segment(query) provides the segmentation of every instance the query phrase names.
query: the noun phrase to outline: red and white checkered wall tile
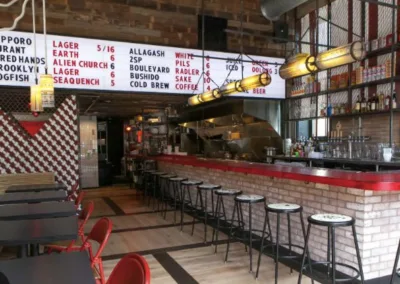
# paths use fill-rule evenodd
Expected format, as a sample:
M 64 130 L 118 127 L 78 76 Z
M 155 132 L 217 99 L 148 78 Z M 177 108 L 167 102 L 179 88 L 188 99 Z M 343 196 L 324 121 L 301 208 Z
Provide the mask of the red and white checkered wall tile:
M 18 173 L 54 172 L 57 182 L 62 182 L 70 187 L 77 183 L 79 179 L 78 115 L 76 96 L 69 96 L 65 100 L 50 118 L 43 126 L 36 135 L 32 136 L 27 133 L 18 122 L 6 113 L 0 107 L 0 174 Z

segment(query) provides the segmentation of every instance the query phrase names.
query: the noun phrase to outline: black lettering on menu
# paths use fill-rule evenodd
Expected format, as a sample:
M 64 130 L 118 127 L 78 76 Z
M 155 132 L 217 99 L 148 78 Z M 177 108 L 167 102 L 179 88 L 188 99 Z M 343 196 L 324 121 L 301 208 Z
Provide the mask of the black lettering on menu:
M 181 52 L 175 52 L 175 88 L 178 90 L 184 90 L 189 92 L 198 90 L 197 82 L 200 75 L 200 70 L 196 68 L 191 68 L 191 64 L 194 59 L 194 55 L 192 54 Z M 197 78 L 193 78 L 194 75 Z
M 169 89 L 169 84 L 166 82 L 159 81 L 163 79 L 163 74 L 169 74 L 171 70 L 169 66 L 154 65 L 159 62 L 164 62 L 161 60 L 152 60 L 151 58 L 165 58 L 165 51 L 156 49 L 146 48 L 131 48 L 129 52 L 130 60 L 129 58 L 130 66 L 130 86 L 133 88 L 145 88 L 149 87 L 152 89 Z M 150 64 L 145 63 L 149 61 L 155 62 Z
M 52 54 L 54 58 L 53 62 L 53 68 L 54 82 L 59 84 L 70 85 L 79 85 L 100 86 L 100 78 L 89 78 L 85 77 L 80 74 L 81 69 L 108 69 L 108 63 L 100 61 L 101 62 L 86 60 L 80 60 L 80 52 L 79 54 L 80 47 L 78 42 L 70 41 L 64 41 L 52 40 Z
M 239 69 L 239 67 L 240 63 L 238 59 L 232 58 L 227 58 L 226 63 L 226 70 L 229 71 L 238 71 Z
M 34 71 L 34 67 L 35 61 L 38 66 L 37 69 L 38 74 L 40 72 L 39 67 L 40 65 L 44 65 L 46 59 L 42 58 L 35 58 L 31 56 L 26 55 L 27 51 L 32 45 L 32 39 L 28 37 L 9 36 L 3 35 L 0 38 L 0 81 L 17 82 L 27 82 L 31 81 L 29 76 L 33 76 Z

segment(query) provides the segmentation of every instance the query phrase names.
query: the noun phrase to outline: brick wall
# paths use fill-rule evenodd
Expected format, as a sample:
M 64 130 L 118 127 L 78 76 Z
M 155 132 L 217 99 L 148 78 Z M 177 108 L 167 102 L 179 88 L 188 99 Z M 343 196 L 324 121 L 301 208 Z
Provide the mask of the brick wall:
M 129 41 L 133 42 L 184 47 L 197 48 L 198 15 L 201 7 L 201 0 L 195 0 L 180 1 L 170 0 L 48 0 L 47 16 L 49 33 L 115 40 Z M 283 56 L 283 46 L 278 44 L 270 43 L 261 35 L 272 35 L 272 23 L 264 18 L 260 12 L 259 1 L 244 0 L 244 30 L 250 32 L 252 36 L 244 35 L 244 52 L 248 54 L 255 54 L 275 56 Z M 205 1 L 205 14 L 212 16 L 228 19 L 228 29 L 239 30 L 241 10 L 240 0 L 216 0 L 212 1 Z M 20 4 L 24 1 L 9 9 L 1 9 L 0 14 L 0 26 L 11 26 L 12 20 L 20 11 Z M 30 5 L 29 3 L 27 13 L 18 26 L 19 30 L 32 31 Z M 240 51 L 240 39 L 238 35 L 234 35 L 227 33 L 229 51 Z M 38 17 L 38 25 L 42 26 L 41 9 L 37 9 Z
M 390 118 L 389 114 L 377 114 L 369 116 L 362 116 L 362 127 L 363 131 L 362 135 L 371 137 L 371 142 L 378 143 L 389 143 L 389 125 Z M 331 129 L 335 129 L 337 123 L 340 121 L 343 129 L 343 135 L 346 136 L 350 135 L 353 129 L 353 124 L 356 132 L 358 125 L 358 118 L 356 117 L 354 118 L 332 118 L 332 124 Z M 393 143 L 399 144 L 400 140 L 400 114 L 395 112 L 393 120 Z
M 400 194 L 395 192 L 379 192 L 298 181 L 214 170 L 198 167 L 184 166 L 162 162 L 158 164 L 160 170 L 175 173 L 181 176 L 221 185 L 225 188 L 241 189 L 246 193 L 259 194 L 267 197 L 267 203 L 284 202 L 301 204 L 304 209 L 305 224 L 307 224 L 306 217 L 312 214 L 329 212 L 343 214 L 356 218 L 356 230 L 361 253 L 365 278 L 372 279 L 390 274 L 394 262 L 395 254 L 400 235 L 400 221 L 397 216 L 400 212 Z M 350 228 L 337 228 L 336 237 L 337 261 L 357 267 L 357 262 L 352 234 Z M 311 257 L 315 260 L 326 260 L 327 248 L 327 231 L 321 228 L 313 227 L 310 242 L 310 249 Z M 299 216 L 292 215 L 291 221 L 292 241 L 297 244 L 304 245 Z M 264 207 L 256 205 L 253 217 L 253 224 L 255 228 L 261 229 L 264 219 Z M 287 241 L 288 230 L 286 218 L 282 215 L 281 222 L 281 230 L 280 239 L 282 243 Z M 231 210 L 233 202 L 228 197 L 225 201 L 228 218 L 231 218 Z M 272 213 L 270 217 L 273 237 L 276 237 L 276 218 Z M 243 207 L 245 215 L 244 220 L 248 223 L 247 209 Z M 342 271 L 349 273 L 348 269 Z

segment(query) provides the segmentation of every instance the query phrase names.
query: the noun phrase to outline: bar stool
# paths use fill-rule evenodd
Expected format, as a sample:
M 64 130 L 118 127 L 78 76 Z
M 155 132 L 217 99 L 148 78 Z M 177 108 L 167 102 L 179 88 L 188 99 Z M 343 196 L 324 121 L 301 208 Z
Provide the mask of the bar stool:
M 178 176 L 170 173 L 165 175 L 160 175 L 160 183 L 161 203 L 161 208 L 158 209 L 161 211 L 161 215 L 164 215 L 164 219 L 166 219 L 167 202 L 172 202 L 173 200 L 172 195 L 170 192 L 170 184 L 171 186 L 170 179 Z
M 149 191 L 152 189 L 154 180 L 153 181 L 152 174 L 156 171 L 154 170 L 143 170 L 142 175 L 143 173 L 143 179 L 144 193 L 143 198 L 149 197 L 150 199 L 150 195 Z
M 226 196 L 235 197 L 242 194 L 242 191 L 238 190 L 226 189 L 219 189 L 214 191 L 214 193 L 217 197 L 217 201 L 215 211 L 215 216 L 217 219 L 217 224 L 216 228 L 213 229 L 213 241 L 212 241 L 215 245 L 215 253 L 217 253 L 218 241 L 218 234 L 221 228 L 224 229 L 229 229 L 228 222 L 226 214 L 224 202 L 224 198 L 222 197 Z M 223 226 L 220 226 L 220 221 L 222 217 L 224 222 L 225 222 Z M 215 240 L 214 238 L 215 235 Z
M 308 217 L 308 225 L 305 243 L 305 248 L 303 254 L 301 267 L 298 282 L 300 284 L 302 279 L 303 271 L 309 266 L 311 267 L 320 264 L 327 265 L 327 272 L 328 278 L 330 278 L 333 284 L 340 282 L 351 281 L 357 279 L 360 275 L 361 279 L 361 283 L 364 283 L 364 277 L 361 260 L 355 227 L 355 219 L 349 216 L 337 214 L 316 214 Z M 336 249 L 335 245 L 336 239 L 335 231 L 337 227 L 352 227 L 352 231 L 356 252 L 359 269 L 343 263 L 336 263 Z M 315 262 L 311 264 L 305 265 L 306 254 L 308 251 L 308 244 L 312 225 L 327 227 L 328 231 L 327 257 L 327 261 Z M 348 278 L 342 278 L 338 279 L 336 276 L 336 266 L 344 267 L 354 271 L 358 275 Z
M 253 236 L 253 232 L 258 232 L 263 233 L 264 238 L 268 238 L 272 235 L 268 231 L 266 235 L 263 230 L 253 229 L 252 224 L 252 206 L 255 204 L 263 203 L 265 208 L 265 202 L 266 200 L 264 196 L 257 195 L 251 194 L 244 194 L 235 197 L 234 200 L 235 201 L 234 208 L 232 214 L 231 224 L 226 251 L 225 262 L 227 262 L 228 258 L 229 249 L 231 240 L 234 239 L 244 242 L 246 250 L 247 252 L 247 243 L 249 244 L 250 264 L 250 272 L 252 272 L 252 260 Z M 243 215 L 242 204 L 249 204 L 249 230 L 245 230 Z M 234 230 L 234 223 L 240 225 Z M 239 219 L 235 219 L 235 213 L 236 211 Z
M 214 200 L 213 191 L 221 188 L 221 186 L 219 185 L 207 184 L 203 184 L 198 186 L 197 187 L 197 192 L 195 206 L 194 204 L 195 213 L 193 217 L 192 228 L 192 237 L 194 233 L 195 222 L 196 218 L 198 219 L 202 219 L 204 222 L 204 241 L 206 244 L 207 240 L 207 230 L 208 220 L 210 217 L 208 216 L 210 212 L 213 219 L 214 217 Z M 211 211 L 208 210 L 208 192 L 211 192 Z M 198 205 L 198 201 L 200 198 L 200 208 Z M 203 200 L 203 190 L 205 195 L 204 198 L 204 203 Z
M 394 283 L 394 279 L 396 275 L 399 276 L 400 276 L 399 269 L 397 267 L 400 255 L 400 242 L 399 240 L 398 248 L 396 254 L 395 260 L 392 273 L 390 282 L 389 283 L 389 284 L 393 284 Z
M 263 234 L 260 249 L 257 267 L 256 278 L 258 278 L 259 273 L 259 269 L 261 261 L 261 256 L 266 248 L 272 247 L 274 253 L 267 253 L 267 255 L 274 258 L 275 262 L 275 283 L 278 283 L 278 267 L 280 259 L 294 259 L 300 257 L 292 254 L 292 247 L 295 247 L 304 250 L 304 247 L 298 245 L 292 244 L 291 226 L 290 217 L 291 214 L 299 213 L 302 229 L 304 240 L 306 236 L 305 227 L 303 217 L 303 210 L 302 206 L 295 204 L 279 203 L 274 204 L 269 204 L 265 207 L 266 213 L 265 217 Z M 264 234 L 267 225 L 270 232 L 271 230 L 269 220 L 269 213 L 276 213 L 277 217 L 277 222 L 276 241 L 277 242 L 273 243 L 272 234 L 270 239 L 271 243 L 264 246 Z M 280 226 L 281 214 L 286 214 L 288 222 L 287 226 L 288 230 L 288 243 L 280 244 Z M 289 255 L 280 255 L 279 250 L 280 246 L 289 246 Z M 310 264 L 309 255 L 307 252 L 309 262 Z M 313 279 L 311 283 L 314 283 Z
M 189 180 L 187 178 L 179 177 L 174 177 L 169 179 L 170 184 L 172 187 L 173 192 L 174 210 L 174 224 L 176 224 L 176 218 L 177 204 L 178 200 L 181 204 L 182 200 L 181 187 L 181 182 Z M 167 206 L 165 205 L 164 215 L 164 219 L 166 218 L 167 210 Z
M 190 190 L 191 187 L 196 186 L 203 184 L 203 182 L 202 181 L 192 180 L 181 181 L 181 214 L 180 227 L 181 233 L 183 230 L 183 220 L 184 214 L 186 211 L 184 207 L 189 206 L 189 212 L 195 213 L 195 211 L 192 200 Z M 187 193 L 189 198 L 187 200 L 186 197 L 186 191 Z
M 161 183 L 160 178 L 160 176 L 165 175 L 168 173 L 160 171 L 155 171 L 151 173 L 151 174 L 153 182 L 152 183 L 152 188 L 153 206 L 153 211 L 154 211 L 156 206 L 156 202 L 157 202 L 157 206 L 159 207 L 159 202 L 156 201 L 157 197 L 159 195 Z M 150 202 L 151 200 L 150 195 L 148 201 L 148 206 L 150 206 Z M 159 211 L 159 208 L 157 208 L 158 209 Z

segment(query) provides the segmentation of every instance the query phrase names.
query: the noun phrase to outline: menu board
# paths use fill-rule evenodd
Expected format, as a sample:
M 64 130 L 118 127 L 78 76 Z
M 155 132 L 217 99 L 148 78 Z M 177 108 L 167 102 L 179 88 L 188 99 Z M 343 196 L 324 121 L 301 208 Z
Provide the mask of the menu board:
M 202 50 L 189 49 L 161 46 L 61 36 L 47 35 L 48 73 L 53 75 L 56 88 L 71 89 L 132 92 L 141 92 L 192 95 L 216 88 L 235 80 L 242 79 L 242 63 L 237 61 L 239 54 L 206 51 L 203 63 Z M 36 35 L 37 58 L 34 58 L 34 42 L 32 33 L 14 32 L 1 32 L 0 37 L 0 85 L 7 86 L 30 86 L 35 83 L 34 70 L 34 64 L 36 60 L 38 73 L 44 74 L 45 58 L 44 37 L 41 33 Z M 252 90 L 247 93 L 236 94 L 235 96 L 284 99 L 285 95 L 285 82 L 279 75 L 279 67 L 285 59 L 257 56 L 251 56 L 252 62 L 243 62 L 243 78 L 268 71 L 273 79 L 269 86 Z M 245 56 L 244 60 L 251 60 Z M 204 73 L 201 77 L 204 64 Z

